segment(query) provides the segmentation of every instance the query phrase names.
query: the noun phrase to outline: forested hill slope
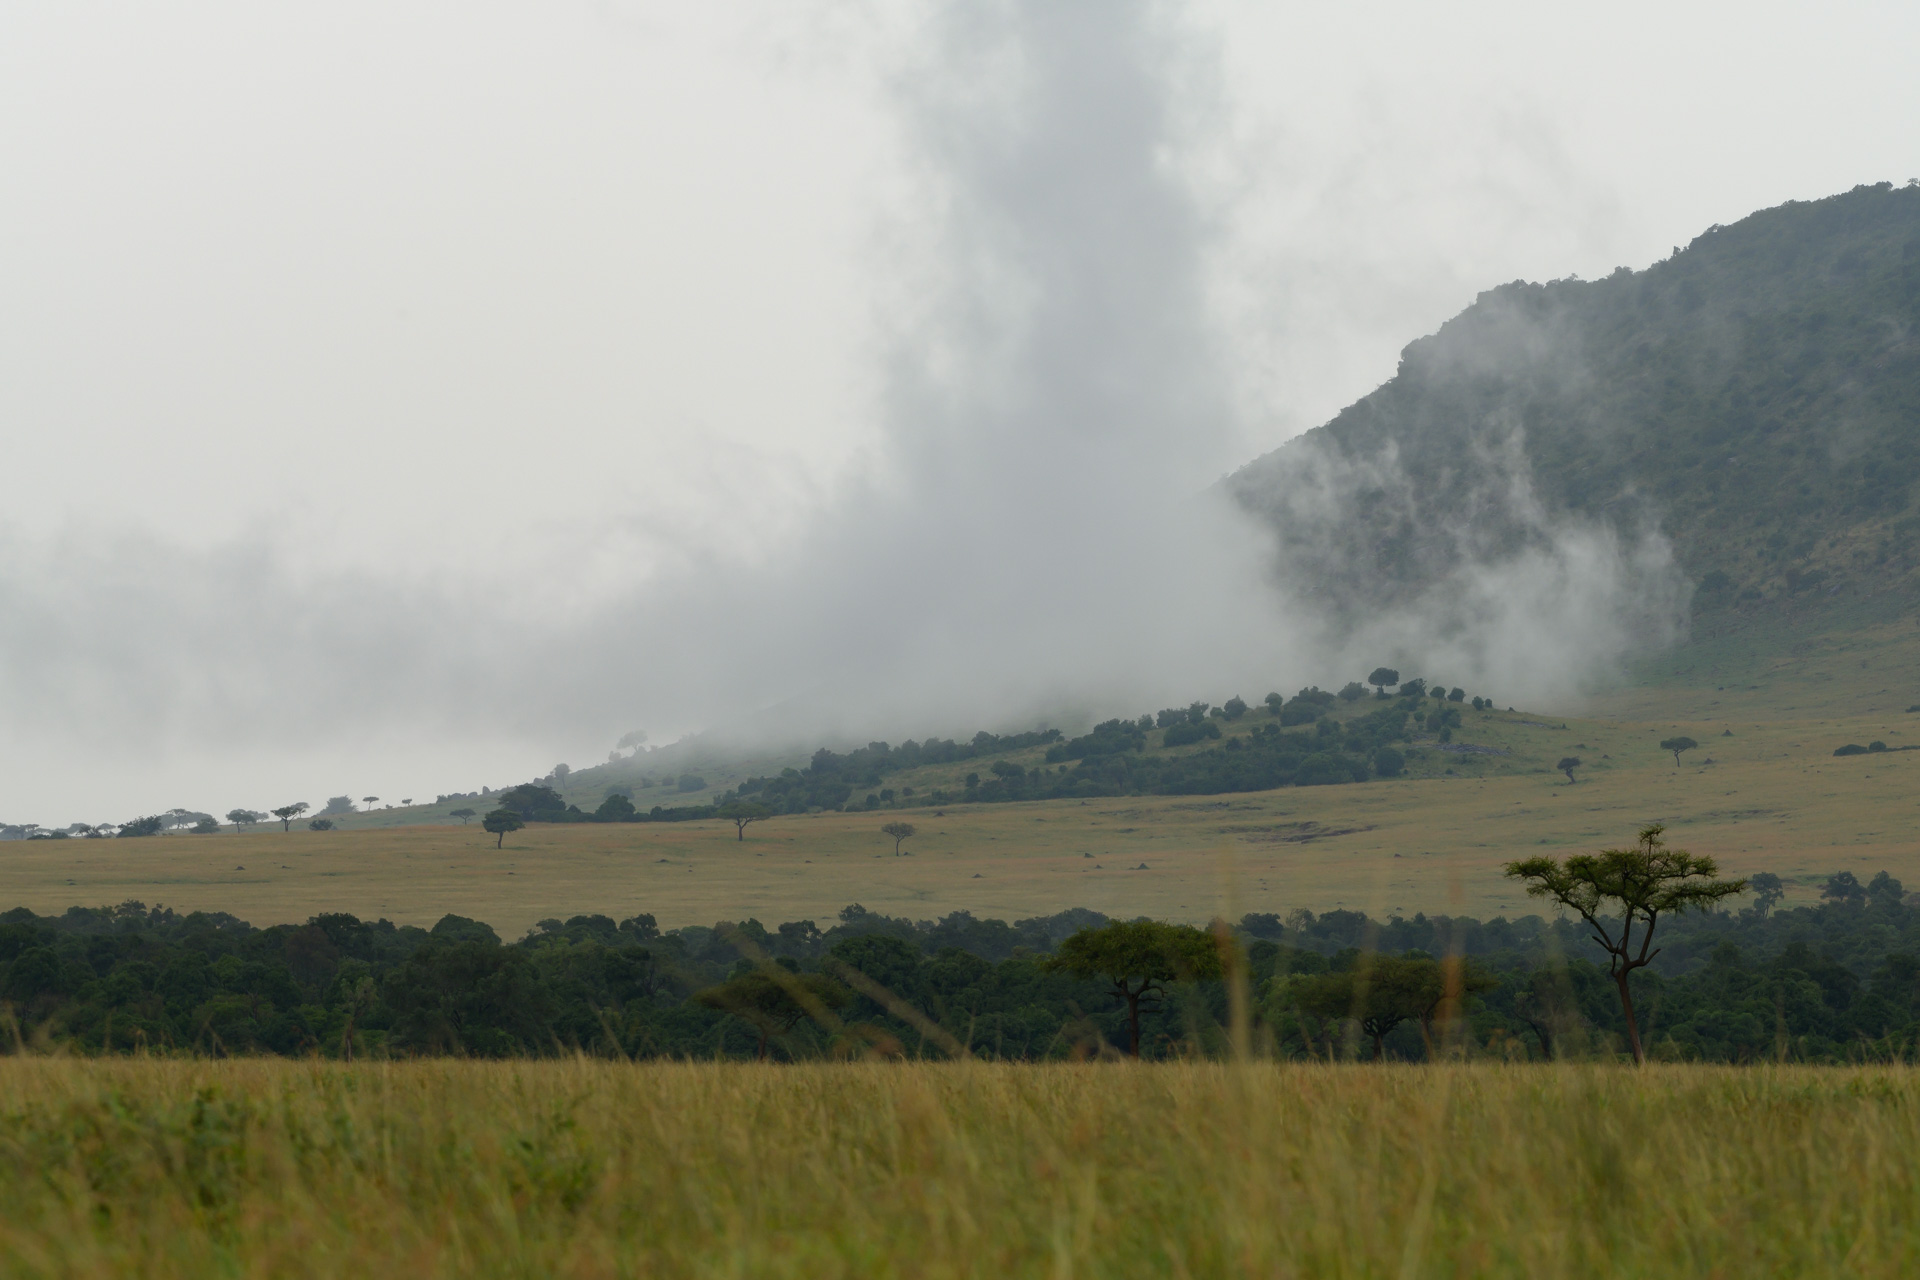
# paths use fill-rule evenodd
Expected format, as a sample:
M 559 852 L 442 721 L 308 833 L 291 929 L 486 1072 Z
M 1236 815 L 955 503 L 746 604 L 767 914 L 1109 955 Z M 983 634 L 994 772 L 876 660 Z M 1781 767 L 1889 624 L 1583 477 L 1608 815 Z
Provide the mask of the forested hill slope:
M 1332 420 L 1230 476 L 1229 490 L 1277 529 L 1285 571 L 1336 611 L 1349 614 L 1413 592 L 1468 565 L 1550 540 L 1565 522 L 1664 533 L 1693 585 L 1695 614 L 1731 623 L 1744 615 L 1798 614 L 1872 597 L 1914 599 L 1920 562 L 1920 187 L 1880 184 L 1819 201 L 1789 203 L 1709 231 L 1647 271 L 1494 288 L 1434 334 L 1410 344 L 1393 379 Z

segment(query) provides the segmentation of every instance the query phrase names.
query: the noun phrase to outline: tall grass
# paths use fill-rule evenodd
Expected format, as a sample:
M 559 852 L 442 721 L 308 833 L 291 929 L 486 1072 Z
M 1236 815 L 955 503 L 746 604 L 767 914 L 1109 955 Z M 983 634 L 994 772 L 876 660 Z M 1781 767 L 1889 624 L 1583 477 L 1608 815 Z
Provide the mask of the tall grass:
M 1417 1276 L 1910 1275 L 1920 1271 L 1920 1076 L 1901 1068 L 1348 1067 L 1251 1065 L 692 1065 L 404 1063 L 353 1066 L 257 1061 L 85 1061 L 14 1058 L 0 1063 L 0 1269 L 8 1275 L 808 1276 Z

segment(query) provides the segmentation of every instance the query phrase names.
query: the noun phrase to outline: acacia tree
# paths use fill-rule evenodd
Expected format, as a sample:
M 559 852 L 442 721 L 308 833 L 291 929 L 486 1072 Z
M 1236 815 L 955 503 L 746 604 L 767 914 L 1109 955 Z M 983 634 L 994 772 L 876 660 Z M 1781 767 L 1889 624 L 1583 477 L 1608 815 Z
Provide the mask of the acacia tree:
M 468 824 L 471 818 L 476 816 L 476 811 L 469 807 L 462 807 L 450 811 L 448 816 L 460 818 L 464 826 Z
M 1662 741 L 1659 745 L 1663 749 L 1673 753 L 1677 766 L 1680 762 L 1681 753 L 1698 748 L 1698 743 L 1690 737 L 1676 736 Z
M 1545 856 L 1507 863 L 1506 875 L 1525 882 L 1529 896 L 1548 898 L 1577 913 L 1592 931 L 1591 937 L 1609 954 L 1609 973 L 1617 987 L 1635 1064 L 1643 1064 L 1645 1056 L 1636 1022 L 1629 983 L 1631 972 L 1650 963 L 1660 952 L 1651 946 L 1660 915 L 1708 908 L 1723 899 L 1746 891 L 1746 880 L 1720 880 L 1715 860 L 1668 848 L 1662 838 L 1664 826 L 1656 823 L 1641 829 L 1636 847 L 1569 856 L 1563 864 Z M 1620 912 L 1617 928 L 1600 914 Z
M 744 829 L 751 823 L 775 816 L 772 808 L 764 803 L 735 800 L 719 806 L 716 811 L 717 816 L 735 822 L 737 840 L 744 841 Z
M 525 823 L 519 813 L 507 808 L 498 808 L 488 813 L 483 819 L 483 829 L 498 836 L 496 848 L 503 848 L 504 834 L 524 828 Z
M 896 857 L 899 856 L 902 842 L 916 834 L 916 829 L 912 824 L 898 821 L 893 821 L 883 825 L 880 829 L 882 833 L 894 839 Z
M 1361 956 L 1351 969 L 1306 978 L 1294 990 L 1300 1011 L 1322 1019 L 1353 1019 L 1374 1042 L 1375 1059 L 1384 1057 L 1384 1037 L 1404 1021 L 1417 1021 L 1429 1058 L 1435 1054 L 1435 1021 L 1458 1017 L 1458 1005 L 1467 996 L 1497 987 L 1499 981 L 1469 964 L 1454 962 L 1445 964 L 1416 951 L 1402 956 L 1371 954 Z
M 1044 966 L 1050 971 L 1064 972 L 1082 979 L 1103 979 L 1111 984 L 1112 993 L 1126 1005 L 1130 1033 L 1129 1054 L 1138 1059 L 1140 1052 L 1140 1012 L 1143 1001 L 1160 1002 L 1173 982 L 1218 979 L 1223 971 L 1218 947 L 1212 935 L 1191 926 L 1140 920 L 1112 922 L 1100 927 L 1082 929 L 1065 940 Z
M 1353 1020 L 1373 1042 L 1375 1059 L 1384 1057 L 1384 1037 L 1402 1023 L 1418 1016 L 1425 1005 L 1426 969 L 1434 969 L 1437 989 L 1437 967 L 1431 959 L 1405 958 L 1375 954 L 1360 956 L 1351 969 L 1312 976 L 1297 983 L 1293 995 L 1300 1011 L 1323 1021 Z
M 283 831 L 290 832 L 291 821 L 308 811 L 310 805 L 305 802 L 300 802 L 271 810 L 272 816 L 283 821 Z
M 379 797 L 370 795 L 362 798 L 362 802 L 370 809 L 374 804 L 378 802 Z
M 1570 784 L 1575 783 L 1576 779 L 1574 773 L 1575 769 L 1582 767 L 1582 762 L 1580 758 L 1568 756 L 1559 760 L 1555 767 L 1566 774 Z
M 769 1037 L 774 1034 L 785 1034 L 806 1017 L 818 1017 L 826 1011 L 846 1006 L 850 998 L 849 991 L 824 973 L 801 974 L 777 965 L 738 974 L 722 984 L 696 992 L 693 998 L 698 1004 L 734 1015 L 753 1026 L 758 1036 L 756 1058 L 763 1061 L 767 1056 Z
M 228 812 L 226 816 L 228 821 L 240 830 L 263 820 L 266 815 L 244 808 L 238 808 Z

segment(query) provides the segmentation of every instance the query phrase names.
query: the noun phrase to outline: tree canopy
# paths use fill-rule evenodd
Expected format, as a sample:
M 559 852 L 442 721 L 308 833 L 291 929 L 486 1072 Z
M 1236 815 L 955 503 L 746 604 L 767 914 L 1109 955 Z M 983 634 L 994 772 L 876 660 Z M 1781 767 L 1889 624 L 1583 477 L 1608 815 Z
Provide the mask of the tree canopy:
M 1616 983 L 1633 1056 L 1639 1064 L 1645 1057 L 1635 1016 L 1629 982 L 1630 976 L 1660 953 L 1651 946 L 1660 916 L 1710 908 L 1723 899 L 1746 891 L 1746 880 L 1721 880 L 1714 859 L 1668 848 L 1663 839 L 1664 825 L 1655 823 L 1642 829 L 1635 847 L 1569 856 L 1563 863 L 1544 856 L 1507 863 L 1506 874 L 1525 883 L 1529 895 L 1549 899 L 1576 913 L 1591 929 L 1591 937 L 1609 955 L 1609 973 Z M 1609 917 L 1618 912 L 1617 926 Z
M 505 834 L 522 829 L 525 825 L 524 819 L 514 810 L 502 807 L 489 812 L 483 819 L 483 829 L 498 836 L 496 848 L 503 847 Z
M 1677 766 L 1680 762 L 1680 756 L 1684 752 L 1696 749 L 1699 745 L 1692 737 L 1682 736 L 1676 736 L 1665 739 L 1659 744 L 1661 749 L 1672 752 Z
M 1218 978 L 1223 970 L 1217 942 L 1211 935 L 1190 926 L 1140 920 L 1112 922 L 1103 926 L 1081 930 L 1065 940 L 1047 963 L 1049 969 L 1085 979 L 1100 979 L 1110 983 L 1114 996 L 1126 1005 L 1129 1024 L 1129 1054 L 1140 1057 L 1140 1013 L 1142 1002 L 1158 1002 L 1173 983 Z
M 796 969 L 773 964 L 738 972 L 725 983 L 696 992 L 693 998 L 699 1004 L 734 1015 L 751 1025 L 758 1035 L 756 1059 L 765 1060 L 771 1035 L 787 1033 L 804 1018 L 828 1023 L 832 1012 L 845 1006 L 851 996 L 845 987 L 823 973 L 800 973 Z

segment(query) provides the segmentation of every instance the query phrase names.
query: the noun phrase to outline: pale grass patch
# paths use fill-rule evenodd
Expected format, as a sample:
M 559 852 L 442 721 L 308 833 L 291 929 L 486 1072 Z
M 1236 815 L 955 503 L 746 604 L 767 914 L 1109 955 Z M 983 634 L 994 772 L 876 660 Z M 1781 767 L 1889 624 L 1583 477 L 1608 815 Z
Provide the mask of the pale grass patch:
M 355 1065 L 255 1061 L 13 1059 L 0 1063 L 0 1270 L 8 1275 L 483 1276 L 1423 1276 L 1902 1275 L 1920 1272 L 1920 1078 L 1904 1068 L 1494 1066 L 818 1064 L 410 1063 Z

